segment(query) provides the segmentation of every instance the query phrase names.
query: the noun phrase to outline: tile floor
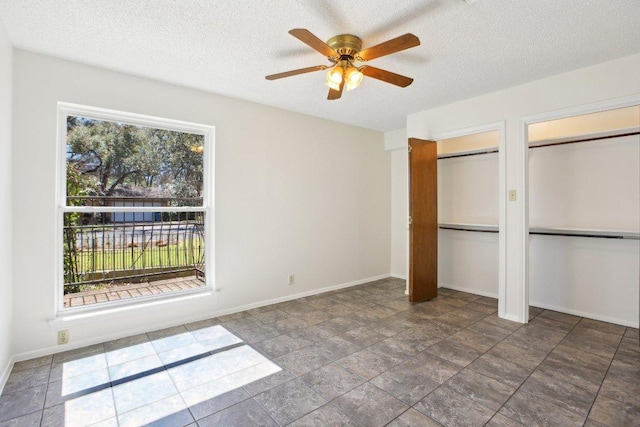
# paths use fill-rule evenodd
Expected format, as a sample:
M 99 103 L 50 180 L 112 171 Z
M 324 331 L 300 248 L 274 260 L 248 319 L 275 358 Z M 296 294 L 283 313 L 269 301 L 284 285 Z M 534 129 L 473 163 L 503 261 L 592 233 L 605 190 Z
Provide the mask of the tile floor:
M 17 363 L 0 398 L 0 426 L 255 426 L 341 426 L 542 426 L 640 426 L 640 358 L 638 330 L 531 307 L 531 322 L 525 326 L 497 318 L 497 300 L 445 289 L 432 301 L 415 305 L 405 301 L 403 281 L 387 279 L 351 288 L 122 339 Z

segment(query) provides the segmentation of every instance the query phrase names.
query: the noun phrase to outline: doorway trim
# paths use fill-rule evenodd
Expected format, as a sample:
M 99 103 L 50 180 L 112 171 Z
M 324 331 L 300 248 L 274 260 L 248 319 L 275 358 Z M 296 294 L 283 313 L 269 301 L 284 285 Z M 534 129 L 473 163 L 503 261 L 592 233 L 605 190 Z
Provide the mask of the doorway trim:
M 506 311 L 506 205 L 507 201 L 506 164 L 506 120 L 505 120 L 449 131 L 434 134 L 430 139 L 436 141 L 498 130 L 499 136 L 498 156 L 499 170 L 499 216 L 498 220 L 499 236 L 499 250 L 498 275 L 499 279 L 498 294 L 498 316 L 505 319 Z

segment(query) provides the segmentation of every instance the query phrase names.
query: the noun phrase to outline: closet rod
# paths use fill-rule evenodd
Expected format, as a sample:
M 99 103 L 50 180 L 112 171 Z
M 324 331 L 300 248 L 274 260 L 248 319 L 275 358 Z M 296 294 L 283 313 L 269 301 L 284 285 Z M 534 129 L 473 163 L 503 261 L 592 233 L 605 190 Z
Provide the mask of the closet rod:
M 571 237 L 599 238 L 604 239 L 617 239 L 640 240 L 640 233 L 630 232 L 598 231 L 600 230 L 566 230 L 556 229 L 534 228 L 530 228 L 529 235 L 536 235 L 558 236 Z M 479 226 L 458 224 L 439 224 L 440 229 L 472 232 L 493 233 L 498 233 L 498 226 L 491 226 L 481 225 Z
M 454 230 L 474 232 L 493 233 L 498 233 L 498 227 L 496 226 L 481 225 L 481 226 L 466 225 L 446 224 L 440 224 L 439 227 L 441 229 Z
M 547 147 L 570 144 L 584 142 L 594 141 L 622 137 L 637 135 L 640 135 L 640 131 L 638 130 L 626 129 L 621 131 L 609 131 L 590 135 L 592 136 L 583 136 L 563 138 L 554 139 L 535 142 L 529 144 L 529 149 Z
M 485 149 L 466 152 L 456 153 L 450 153 L 438 155 L 437 160 L 444 159 L 473 156 L 479 155 L 495 153 L 499 153 L 498 148 L 488 148 L 490 149 Z
M 632 232 L 599 231 L 597 230 L 574 230 L 576 231 L 562 230 L 542 229 L 531 228 L 529 232 L 530 235 L 543 235 L 552 236 L 575 237 L 610 239 L 621 239 L 640 240 L 640 234 Z

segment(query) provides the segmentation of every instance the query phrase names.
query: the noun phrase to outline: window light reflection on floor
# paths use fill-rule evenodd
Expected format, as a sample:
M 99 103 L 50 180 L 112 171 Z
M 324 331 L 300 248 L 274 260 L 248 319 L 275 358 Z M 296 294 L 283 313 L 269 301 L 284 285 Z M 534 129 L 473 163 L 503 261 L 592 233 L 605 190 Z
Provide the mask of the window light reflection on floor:
M 63 402 L 65 426 L 118 426 L 139 425 L 161 420 L 179 413 L 191 407 L 279 372 L 280 368 L 219 324 L 194 331 L 182 332 L 148 341 L 145 336 L 139 340 L 107 352 L 83 357 L 62 363 L 52 374 L 59 375 L 61 380 L 52 383 L 47 398 L 53 403 Z

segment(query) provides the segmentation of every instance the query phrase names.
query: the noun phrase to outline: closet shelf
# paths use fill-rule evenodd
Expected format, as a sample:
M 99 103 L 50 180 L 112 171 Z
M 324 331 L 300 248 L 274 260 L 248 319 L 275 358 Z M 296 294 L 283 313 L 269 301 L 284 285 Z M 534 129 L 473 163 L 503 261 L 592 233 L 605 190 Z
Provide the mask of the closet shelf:
M 543 140 L 535 141 L 529 143 L 529 148 L 537 148 L 568 144 L 600 140 L 635 135 L 640 135 L 640 128 L 636 127 L 630 127 L 632 128 L 627 128 L 581 135 L 567 137 L 547 139 Z

